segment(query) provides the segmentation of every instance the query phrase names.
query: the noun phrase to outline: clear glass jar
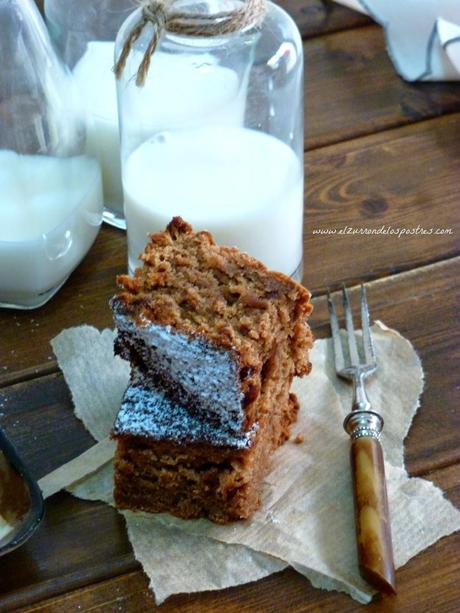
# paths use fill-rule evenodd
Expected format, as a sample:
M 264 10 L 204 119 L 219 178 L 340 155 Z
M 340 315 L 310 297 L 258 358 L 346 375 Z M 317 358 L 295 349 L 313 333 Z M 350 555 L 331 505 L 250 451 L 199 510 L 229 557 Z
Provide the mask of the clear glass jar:
M 43 21 L 32 0 L 0 0 L 0 54 L 3 59 L 0 69 L 0 251 L 0 306 L 26 309 L 41 306 L 54 295 L 85 255 L 96 238 L 102 219 L 102 192 L 100 171 L 98 161 L 85 155 L 85 129 L 83 115 L 78 105 L 71 78 L 55 55 Z
M 44 9 L 49 32 L 57 50 L 68 67 L 72 70 L 87 112 L 87 153 L 98 158 L 102 169 L 105 210 L 104 219 L 107 223 L 125 229 L 121 178 L 118 121 L 115 78 L 113 73 L 114 55 L 114 42 L 120 26 L 133 9 L 133 0 L 45 0 Z
M 303 54 L 301 37 L 295 24 L 288 14 L 275 4 L 268 2 L 268 9 L 260 29 L 251 26 L 235 34 L 205 38 L 165 33 L 152 57 L 144 87 L 136 86 L 135 77 L 141 60 L 152 35 L 152 25 L 146 26 L 130 53 L 118 86 L 123 190 L 128 233 L 129 267 L 131 272 L 139 265 L 138 258 L 145 245 L 148 232 L 162 230 L 174 215 L 180 215 L 197 229 L 206 229 L 212 232 L 219 243 L 238 247 L 263 261 L 269 267 L 299 279 L 302 275 L 303 177 Z M 174 3 L 174 9 L 193 12 L 205 9 L 208 14 L 240 7 L 243 3 L 237 0 L 184 0 Z M 120 56 L 124 42 L 141 15 L 138 9 L 123 24 L 116 41 L 116 59 Z

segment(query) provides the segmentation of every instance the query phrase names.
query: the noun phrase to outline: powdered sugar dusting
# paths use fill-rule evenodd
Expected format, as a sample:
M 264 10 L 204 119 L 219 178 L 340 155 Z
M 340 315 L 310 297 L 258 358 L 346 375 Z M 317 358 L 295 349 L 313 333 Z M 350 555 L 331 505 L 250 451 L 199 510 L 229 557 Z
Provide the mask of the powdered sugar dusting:
M 157 325 L 147 320 L 141 325 L 136 325 L 132 318 L 123 311 L 123 307 L 115 299 L 112 303 L 116 325 L 119 331 L 118 341 L 123 347 L 129 342 L 153 376 L 149 387 L 163 378 L 173 384 L 176 392 L 175 401 L 178 405 L 194 406 L 193 412 L 204 422 L 217 423 L 220 429 L 238 438 L 243 429 L 244 415 L 242 404 L 243 396 L 240 385 L 237 356 L 231 351 L 215 347 L 200 337 L 190 337 L 167 326 Z M 130 357 L 128 352 L 121 357 Z M 154 402 L 160 402 L 158 397 Z
M 138 372 L 134 371 L 134 375 L 131 384 L 126 391 L 121 408 L 114 426 L 114 435 L 126 435 L 143 436 L 156 440 L 170 440 L 180 443 L 209 443 L 216 446 L 229 446 L 235 448 L 243 449 L 250 446 L 258 427 L 256 423 L 251 430 L 236 435 L 219 425 L 204 420 L 198 416 L 191 415 L 187 409 L 179 404 L 171 401 L 162 390 L 145 386 L 145 378 Z

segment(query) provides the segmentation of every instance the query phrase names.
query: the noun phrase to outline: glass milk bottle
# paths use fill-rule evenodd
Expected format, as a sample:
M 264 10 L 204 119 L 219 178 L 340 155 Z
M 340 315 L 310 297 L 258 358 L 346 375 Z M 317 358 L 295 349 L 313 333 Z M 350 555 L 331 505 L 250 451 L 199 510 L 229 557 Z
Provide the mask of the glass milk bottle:
M 85 255 L 96 238 L 102 220 L 102 191 L 99 165 L 96 160 L 84 154 L 85 142 L 84 121 L 78 107 L 71 80 L 53 52 L 46 28 L 32 0 L 0 0 L 0 53 L 2 60 L 0 67 L 0 306 L 27 309 L 41 306 L 54 295 Z
M 165 31 L 157 30 L 155 10 L 138 9 L 124 23 L 117 38 L 116 45 L 123 190 L 128 233 L 129 267 L 131 273 L 139 264 L 138 257 L 146 243 L 147 233 L 163 229 L 173 216 L 180 215 L 196 229 L 208 229 L 220 244 L 238 247 L 261 260 L 269 267 L 299 279 L 302 275 L 303 184 L 303 58 L 301 37 L 293 20 L 278 5 L 260 0 L 199 0 L 179 0 L 167 6 Z M 181 12 L 180 18 L 174 18 L 174 12 Z
M 85 104 L 87 116 L 87 134 L 86 149 L 89 155 L 97 156 L 102 172 L 105 209 L 104 221 L 119 228 L 125 228 L 120 163 L 120 153 L 115 79 L 113 72 L 114 56 L 114 41 L 120 26 L 133 9 L 133 0 L 45 0 L 45 15 L 50 34 L 56 48 L 66 64 L 73 72 L 77 86 Z

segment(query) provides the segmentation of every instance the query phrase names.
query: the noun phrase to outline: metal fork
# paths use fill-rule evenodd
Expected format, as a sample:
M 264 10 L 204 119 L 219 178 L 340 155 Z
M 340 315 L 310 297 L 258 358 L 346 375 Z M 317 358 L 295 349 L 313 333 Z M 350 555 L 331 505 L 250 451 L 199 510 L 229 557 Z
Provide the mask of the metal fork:
M 352 311 L 347 290 L 344 285 L 342 290 L 347 342 L 347 353 L 342 345 L 338 317 L 330 292 L 328 290 L 328 306 L 332 335 L 336 372 L 338 376 L 352 382 L 353 386 L 352 410 L 344 420 L 343 427 L 352 439 L 350 452 L 355 506 L 355 518 L 359 568 L 362 577 L 376 589 L 390 593 L 396 593 L 393 556 L 383 455 L 380 437 L 383 427 L 383 418 L 376 412 L 372 410 L 364 386 L 364 379 L 376 371 L 377 365 L 370 328 L 366 289 L 362 284 L 361 298 L 362 358 L 359 351 L 353 323 Z

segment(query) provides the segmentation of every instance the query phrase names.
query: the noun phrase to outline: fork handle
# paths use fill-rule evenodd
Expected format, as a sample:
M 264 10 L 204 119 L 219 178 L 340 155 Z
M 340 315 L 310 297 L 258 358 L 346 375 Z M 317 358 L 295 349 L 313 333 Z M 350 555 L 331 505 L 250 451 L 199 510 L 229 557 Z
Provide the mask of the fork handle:
M 367 582 L 380 591 L 396 594 L 395 575 L 385 474 L 383 452 L 379 437 L 384 421 L 378 414 L 371 411 L 352 412 L 345 421 L 344 426 L 352 438 L 350 453 L 354 495 L 356 533 L 360 574 Z M 363 427 L 363 420 L 368 424 Z

